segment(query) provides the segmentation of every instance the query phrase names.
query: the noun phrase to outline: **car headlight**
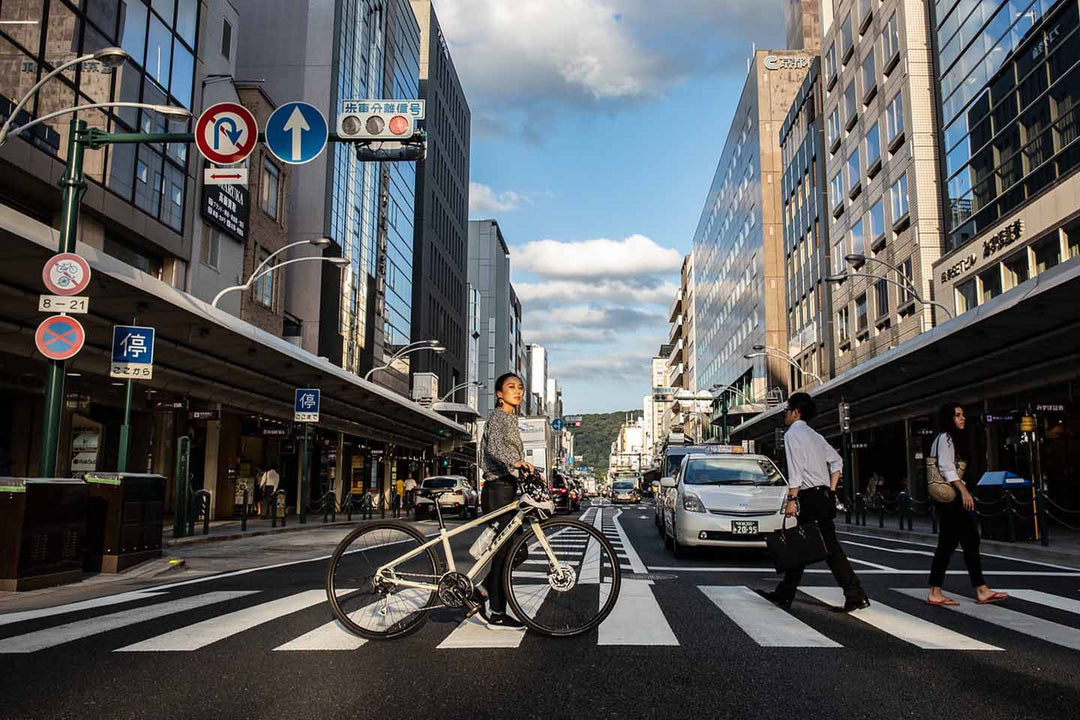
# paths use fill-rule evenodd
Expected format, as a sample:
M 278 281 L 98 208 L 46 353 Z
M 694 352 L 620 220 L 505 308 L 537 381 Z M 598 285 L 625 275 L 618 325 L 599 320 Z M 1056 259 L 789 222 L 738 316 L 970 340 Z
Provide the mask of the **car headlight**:
M 691 512 L 705 512 L 705 508 L 701 500 L 697 495 L 690 493 L 684 493 L 682 504 L 684 510 Z

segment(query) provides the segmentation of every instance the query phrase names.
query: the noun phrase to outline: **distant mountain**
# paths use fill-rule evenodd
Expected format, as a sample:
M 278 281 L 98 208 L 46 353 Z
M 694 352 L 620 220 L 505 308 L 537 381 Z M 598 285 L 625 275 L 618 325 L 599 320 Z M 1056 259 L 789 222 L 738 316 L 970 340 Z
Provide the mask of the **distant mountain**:
M 598 477 L 605 477 L 609 462 L 611 445 L 616 439 L 620 428 L 624 422 L 633 421 L 643 416 L 643 410 L 628 410 L 599 414 L 582 414 L 582 426 L 570 430 L 574 434 L 575 466 L 588 466 L 591 472 Z

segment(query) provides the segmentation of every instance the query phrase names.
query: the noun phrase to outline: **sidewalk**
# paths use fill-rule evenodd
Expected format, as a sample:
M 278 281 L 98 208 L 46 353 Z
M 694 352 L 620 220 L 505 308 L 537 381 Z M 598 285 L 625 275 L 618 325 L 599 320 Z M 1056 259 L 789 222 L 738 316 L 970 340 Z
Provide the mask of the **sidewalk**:
M 1050 527 L 1050 545 L 1044 548 L 1039 541 L 1019 541 L 1013 542 L 983 538 L 980 547 L 983 552 L 1010 556 L 1043 562 L 1069 565 L 1080 568 L 1080 534 L 1055 525 Z M 850 524 L 844 522 L 844 514 L 837 515 L 836 525 L 838 532 L 860 533 L 933 545 L 937 544 L 937 535 L 933 531 L 930 518 L 926 516 L 915 516 L 912 520 L 912 530 L 900 529 L 900 521 L 896 515 L 886 515 L 884 527 L 879 527 L 879 516 L 875 513 L 867 513 L 866 525 L 856 524 L 854 516 Z
M 199 521 L 195 523 L 194 534 L 173 539 L 173 517 L 165 517 L 163 532 L 163 548 L 175 547 L 201 543 L 227 541 L 280 533 L 326 528 L 355 526 L 368 521 L 362 514 L 354 512 L 351 522 L 344 513 L 338 513 L 335 520 L 329 520 L 324 524 L 322 514 L 308 514 L 306 524 L 301 524 L 297 515 L 288 516 L 284 525 L 278 518 L 277 527 L 273 527 L 273 522 L 270 518 L 248 517 L 246 530 L 241 530 L 241 519 L 213 520 L 209 523 L 209 534 L 203 534 L 203 523 Z M 404 512 L 396 519 L 391 511 L 387 511 L 385 519 L 417 522 L 412 516 Z M 370 518 L 371 522 L 383 519 L 379 512 L 373 512 Z M 451 518 L 446 518 L 448 525 Z

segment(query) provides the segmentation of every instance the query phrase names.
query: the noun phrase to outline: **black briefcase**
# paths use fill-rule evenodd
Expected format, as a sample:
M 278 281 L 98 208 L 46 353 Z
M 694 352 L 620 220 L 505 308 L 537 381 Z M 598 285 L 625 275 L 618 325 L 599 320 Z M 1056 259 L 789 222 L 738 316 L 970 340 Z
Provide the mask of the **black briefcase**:
M 785 516 L 781 529 L 766 536 L 766 542 L 777 571 L 781 573 L 794 568 L 810 565 L 825 559 L 828 554 L 821 532 L 816 522 L 801 523 L 791 529 L 786 528 L 787 516 Z

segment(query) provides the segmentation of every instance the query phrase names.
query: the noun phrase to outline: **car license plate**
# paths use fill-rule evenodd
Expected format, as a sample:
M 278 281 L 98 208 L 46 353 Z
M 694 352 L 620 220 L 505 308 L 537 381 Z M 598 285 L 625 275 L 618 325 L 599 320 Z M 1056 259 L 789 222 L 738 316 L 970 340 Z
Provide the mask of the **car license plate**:
M 732 534 L 737 535 L 751 535 L 758 534 L 758 521 L 732 521 Z

